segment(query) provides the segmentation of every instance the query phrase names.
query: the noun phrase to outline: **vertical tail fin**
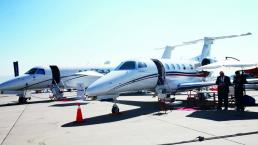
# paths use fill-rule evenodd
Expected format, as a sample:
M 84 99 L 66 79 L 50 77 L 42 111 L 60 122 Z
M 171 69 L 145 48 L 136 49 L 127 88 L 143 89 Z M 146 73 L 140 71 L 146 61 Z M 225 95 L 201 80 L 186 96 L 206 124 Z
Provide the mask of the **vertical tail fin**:
M 198 56 L 197 56 L 192 59 L 200 62 L 202 62 L 202 60 L 208 57 L 210 57 L 211 48 L 211 44 L 212 45 L 214 40 L 212 38 L 208 37 L 204 37 L 203 41 L 204 39 L 204 44 L 202 49 L 202 53 Z
M 237 35 L 220 36 L 216 37 L 204 37 L 204 39 L 200 39 L 193 41 L 187 43 L 194 43 L 204 40 L 204 44 L 203 49 L 201 55 L 194 58 L 194 60 L 196 60 L 200 62 L 206 58 L 210 57 L 211 45 L 212 43 L 213 45 L 213 41 L 216 40 L 231 38 L 241 37 L 246 36 L 252 35 L 252 33 L 248 32 L 248 33 Z
M 162 56 L 161 58 L 164 59 L 171 59 L 171 55 L 172 51 L 176 48 L 171 46 L 166 46 Z
M 211 46 L 213 43 L 213 39 L 208 37 L 204 37 L 204 43 L 201 55 L 200 54 L 199 58 L 200 56 L 199 61 L 201 61 L 205 58 L 210 57 Z

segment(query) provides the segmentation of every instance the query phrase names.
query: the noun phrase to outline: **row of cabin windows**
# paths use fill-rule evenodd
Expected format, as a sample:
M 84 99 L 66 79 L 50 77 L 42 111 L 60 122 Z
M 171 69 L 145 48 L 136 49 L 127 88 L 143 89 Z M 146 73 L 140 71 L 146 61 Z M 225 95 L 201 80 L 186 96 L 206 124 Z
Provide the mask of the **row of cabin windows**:
M 183 64 L 179 65 L 181 64 L 170 64 L 170 65 L 166 63 L 165 62 L 165 66 L 167 70 L 179 70 L 183 69 L 184 70 L 189 69 L 193 70 L 194 68 L 192 64 L 187 65 Z
M 184 64 L 169 64 L 165 63 L 165 66 L 167 70 L 193 70 L 194 68 L 195 67 L 191 64 L 186 65 Z M 126 61 L 128 62 L 123 62 L 114 70 L 132 70 L 136 68 L 137 68 L 137 63 L 134 61 Z M 148 66 L 143 62 L 138 62 L 138 68 L 145 68 Z

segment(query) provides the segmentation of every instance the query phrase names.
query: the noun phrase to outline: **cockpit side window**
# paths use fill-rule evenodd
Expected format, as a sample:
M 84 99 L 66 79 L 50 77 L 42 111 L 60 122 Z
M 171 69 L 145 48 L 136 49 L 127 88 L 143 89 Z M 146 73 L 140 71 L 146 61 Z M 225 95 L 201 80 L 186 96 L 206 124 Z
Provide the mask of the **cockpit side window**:
M 29 75 L 34 74 L 35 74 L 37 70 L 37 68 L 33 68 L 31 69 L 27 72 L 24 74 L 31 74 Z
M 146 68 L 148 66 L 143 62 L 138 62 L 138 68 Z
M 134 61 L 126 61 L 128 62 L 124 62 L 121 66 L 116 69 L 117 70 L 132 70 L 136 68 L 136 62 Z
M 38 69 L 36 73 L 36 74 L 40 74 L 45 75 L 45 70 L 43 69 Z

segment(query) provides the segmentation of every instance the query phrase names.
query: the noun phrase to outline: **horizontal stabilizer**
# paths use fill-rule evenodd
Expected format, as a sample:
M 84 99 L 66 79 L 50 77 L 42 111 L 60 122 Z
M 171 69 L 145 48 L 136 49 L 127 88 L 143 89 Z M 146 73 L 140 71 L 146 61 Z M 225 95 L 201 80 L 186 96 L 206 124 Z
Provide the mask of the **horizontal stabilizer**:
M 258 84 L 258 78 L 253 78 L 255 79 L 247 79 L 247 82 L 251 84 Z
M 258 67 L 256 63 L 244 62 L 228 60 L 223 60 L 225 61 L 219 61 L 214 63 L 199 67 L 198 70 L 211 71 L 216 70 L 214 69 L 218 69 L 222 70 L 225 69 L 229 69 L 237 71 L 237 70 L 250 69 Z

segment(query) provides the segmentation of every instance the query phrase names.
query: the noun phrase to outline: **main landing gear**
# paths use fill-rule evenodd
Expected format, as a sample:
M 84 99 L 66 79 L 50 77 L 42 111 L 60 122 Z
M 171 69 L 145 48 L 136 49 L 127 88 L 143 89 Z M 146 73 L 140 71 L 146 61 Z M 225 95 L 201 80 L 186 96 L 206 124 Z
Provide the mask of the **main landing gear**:
M 27 95 L 27 90 L 22 93 L 17 95 L 19 96 L 18 101 L 19 104 L 23 104 L 27 103 L 28 102 L 26 101 L 31 99 L 31 97 L 25 97 L 29 95 Z
M 112 108 L 111 112 L 112 110 L 112 114 L 116 115 L 120 113 L 119 108 L 117 104 L 117 97 L 114 97 L 113 100 L 114 100 L 114 104 L 113 104 Z
M 27 103 L 27 99 L 29 99 L 24 97 L 19 97 L 18 102 L 19 104 L 23 104 Z
M 117 104 L 115 103 L 112 108 L 112 114 L 119 114 L 119 108 Z

